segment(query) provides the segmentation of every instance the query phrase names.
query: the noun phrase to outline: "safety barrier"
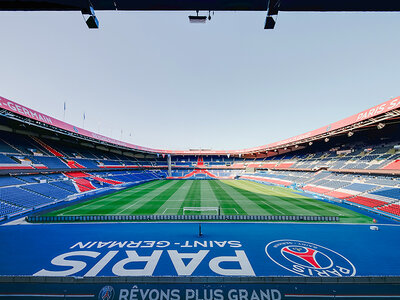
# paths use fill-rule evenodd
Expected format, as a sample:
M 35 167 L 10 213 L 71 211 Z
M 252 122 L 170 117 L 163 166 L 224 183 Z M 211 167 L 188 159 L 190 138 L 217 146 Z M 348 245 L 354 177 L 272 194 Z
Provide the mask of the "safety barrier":
M 33 223 L 74 222 L 120 222 L 143 221 L 199 221 L 245 221 L 287 221 L 291 222 L 295 221 L 300 222 L 339 222 L 341 219 L 337 216 L 290 216 L 280 215 L 276 216 L 270 215 L 104 215 L 100 216 L 27 216 L 25 221 Z

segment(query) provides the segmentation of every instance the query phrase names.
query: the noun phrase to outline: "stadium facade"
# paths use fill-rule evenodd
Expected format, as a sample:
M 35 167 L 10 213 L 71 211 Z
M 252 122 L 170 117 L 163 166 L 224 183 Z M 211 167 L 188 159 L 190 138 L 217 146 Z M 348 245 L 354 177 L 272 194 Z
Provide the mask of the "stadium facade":
M 130 144 L 97 134 L 61 121 L 7 99 L 0 97 L 0 222 L 1 257 L 0 262 L 0 297 L 15 298 L 150 299 L 217 299 L 368 298 L 400 298 L 400 260 L 398 255 L 400 210 L 400 96 L 345 119 L 292 138 L 257 147 L 238 150 L 176 150 L 156 149 Z

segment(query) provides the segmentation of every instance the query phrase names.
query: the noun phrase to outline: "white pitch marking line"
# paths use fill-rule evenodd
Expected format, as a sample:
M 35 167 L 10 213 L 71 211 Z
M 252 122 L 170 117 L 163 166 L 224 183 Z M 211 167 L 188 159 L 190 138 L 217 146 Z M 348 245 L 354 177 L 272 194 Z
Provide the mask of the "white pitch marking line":
M 271 207 L 271 205 L 264 201 L 262 201 L 263 203 L 267 205 L 267 206 L 276 210 L 282 214 L 285 215 L 285 213 L 276 208 Z
M 279 194 L 284 196 L 288 196 L 284 193 L 286 192 L 280 191 L 275 191 Z M 337 212 L 333 211 L 328 208 L 323 208 L 333 213 L 337 214 Z M 319 208 L 320 206 L 316 204 Z M 278 196 L 277 196 L 278 198 L 280 197 Z
M 66 214 L 71 214 L 69 213 L 78 209 L 80 209 L 86 206 L 94 203 L 98 201 L 90 201 L 96 199 L 89 199 L 88 202 L 81 205 L 75 208 L 68 210 L 63 213 L 60 214 L 60 216 L 64 216 Z M 99 200 L 99 202 L 107 199 L 108 201 L 114 197 L 118 199 L 117 200 L 121 198 L 121 195 L 113 195 L 111 194 L 109 198 L 104 198 L 106 199 Z M 123 193 L 131 191 L 128 189 L 123 192 Z M 149 189 L 145 188 L 146 189 L 140 189 L 141 190 L 151 190 L 153 189 Z M 135 189 L 135 193 L 138 190 L 140 190 L 138 189 Z M 108 204 L 104 204 L 103 206 L 106 205 Z M 109 203 L 111 203 L 110 201 Z
M 116 213 L 118 215 L 131 208 L 139 204 L 144 201 L 151 201 L 148 199 L 142 199 L 138 200 L 124 209 Z
M 144 201 L 148 202 L 152 200 L 153 199 L 150 199 L 145 197 L 143 198 L 138 200 L 132 204 L 121 211 L 120 211 L 115 214 L 120 214 L 125 211 L 135 206 Z M 167 189 L 168 189 L 168 187 L 166 188 L 161 190 L 159 193 L 160 193 L 166 190 Z

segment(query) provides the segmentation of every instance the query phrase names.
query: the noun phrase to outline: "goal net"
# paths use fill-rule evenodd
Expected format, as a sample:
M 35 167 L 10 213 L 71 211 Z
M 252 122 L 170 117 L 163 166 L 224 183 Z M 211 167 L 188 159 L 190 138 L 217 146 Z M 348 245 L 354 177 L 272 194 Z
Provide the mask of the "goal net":
M 204 212 L 207 212 L 207 214 L 212 215 L 220 215 L 220 207 L 184 207 L 183 210 L 183 215 L 198 213 L 204 214 Z

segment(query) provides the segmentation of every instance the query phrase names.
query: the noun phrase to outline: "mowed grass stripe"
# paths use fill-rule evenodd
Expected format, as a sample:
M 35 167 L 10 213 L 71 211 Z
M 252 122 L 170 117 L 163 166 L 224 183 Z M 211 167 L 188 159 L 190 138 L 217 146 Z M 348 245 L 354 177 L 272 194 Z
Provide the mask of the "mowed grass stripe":
M 225 215 L 230 215 L 234 214 L 247 215 L 246 211 L 223 189 L 221 184 L 219 181 L 213 180 L 214 181 L 210 181 L 210 185 L 214 193 L 216 198 L 219 199 L 220 204 L 222 213 Z
M 230 181 L 228 180 L 223 180 L 219 182 L 221 187 L 231 198 L 235 200 L 238 206 L 245 211 L 247 215 L 263 215 L 267 214 L 268 215 L 269 213 L 247 197 L 241 194 L 234 189 L 229 185 L 226 183 Z
M 105 204 L 101 203 L 93 203 L 96 205 L 90 213 L 92 215 L 104 214 L 109 215 L 118 215 L 122 213 L 121 208 L 125 209 L 128 205 L 128 207 L 132 205 L 142 198 L 146 196 L 156 192 L 160 189 L 162 189 L 169 183 L 165 181 L 160 181 L 150 189 L 142 189 L 138 190 L 132 189 L 130 193 L 124 194 L 121 198 L 110 197 Z
M 181 180 L 184 182 L 182 186 L 161 206 L 155 214 L 157 214 L 162 215 L 160 214 L 169 215 L 177 215 L 186 196 L 188 192 L 191 185 L 191 182 L 190 182 L 186 180 Z
M 133 212 L 134 215 L 141 214 L 150 215 L 155 214 L 158 209 L 185 183 L 182 179 L 181 181 L 174 182 L 173 185 L 168 188 L 142 205 L 143 206 L 140 206 L 135 210 Z
M 328 213 L 323 209 L 324 203 L 323 202 L 319 203 L 313 199 L 297 194 L 292 191 L 285 188 L 274 186 L 265 186 L 259 183 L 251 182 L 251 186 L 255 188 L 256 191 L 259 190 L 264 192 L 267 191 L 271 197 L 277 197 L 282 206 L 295 212 L 295 215 L 316 215 L 314 216 L 323 215 L 335 216 L 339 213 L 332 211 Z M 321 212 L 325 214 L 321 214 Z M 248 183 L 242 183 L 247 184 Z
M 292 195 L 288 199 L 291 201 L 296 201 L 300 199 L 308 204 L 307 212 L 302 215 L 306 215 L 333 216 L 340 216 L 340 222 L 345 223 L 345 222 L 352 223 L 371 223 L 372 218 L 366 216 L 359 213 L 346 208 L 341 207 L 334 204 L 329 203 L 317 200 L 310 197 L 303 196 L 298 194 L 293 191 L 283 187 L 273 186 L 269 186 L 258 183 L 251 181 L 238 181 L 244 183 L 245 185 L 249 184 L 257 187 L 261 190 L 264 188 L 268 190 L 268 192 L 272 193 L 276 193 L 286 195 Z M 281 202 L 282 207 L 286 205 L 285 202 Z
M 143 195 L 151 192 L 155 189 L 165 184 L 167 182 L 160 180 L 149 182 L 143 184 L 107 195 L 77 204 L 46 214 L 50 216 L 61 215 L 71 216 L 74 215 L 85 215 L 92 214 L 91 212 L 97 208 L 110 204 L 118 208 L 124 201 L 128 201 L 134 196 L 139 195 Z
M 293 199 L 314 207 L 314 208 L 319 209 L 324 206 L 328 208 L 332 208 L 333 210 L 332 212 L 336 214 L 337 212 L 341 210 L 341 208 L 332 205 L 332 206 L 328 203 L 315 201 L 315 199 L 301 195 L 300 195 L 289 189 L 276 186 L 268 186 L 270 190 L 273 189 L 274 194 L 282 195 L 286 197 L 288 196 Z M 268 187 L 267 186 L 254 182 L 250 182 L 249 185 L 254 186 L 255 190 L 256 189 L 262 190 L 264 187 Z
M 115 214 L 127 215 L 125 214 L 130 214 L 140 206 L 149 201 L 154 197 L 156 196 L 173 185 L 173 181 L 165 180 L 163 185 L 152 191 L 143 195 L 138 195 L 137 194 L 136 199 L 131 199 L 131 201 L 122 207 L 120 207 L 120 210 Z
M 336 216 L 334 215 L 340 216 L 340 222 L 345 223 L 372 223 L 372 218 L 361 214 L 350 209 L 345 208 L 336 205 L 332 203 L 329 203 L 311 198 L 309 198 L 297 194 L 301 198 L 303 202 L 307 202 L 309 205 L 309 209 L 318 212 L 318 216 Z M 280 188 L 280 190 L 284 190 L 284 188 Z M 292 193 L 296 194 L 295 192 Z
M 124 194 L 124 196 L 120 198 L 110 198 L 108 203 L 104 205 L 96 207 L 90 214 L 95 215 L 100 214 L 113 215 L 117 215 L 124 214 L 124 212 L 127 208 L 137 204 L 137 202 L 149 195 L 149 196 L 155 193 L 158 193 L 160 189 L 164 189 L 169 183 L 165 181 L 161 181 L 151 189 L 140 190 L 136 191 L 134 189 L 128 194 Z
M 371 218 L 341 206 L 318 200 L 282 187 L 265 185 L 251 181 L 237 180 L 157 180 L 123 190 L 119 190 L 111 194 L 77 204 L 46 214 L 50 216 L 61 215 L 94 215 L 157 214 L 183 214 L 183 207 L 214 207 L 221 206 L 221 214 L 232 215 L 238 214 L 245 215 L 264 215 L 268 214 L 279 215 L 313 215 L 330 216 L 339 215 L 341 223 L 372 223 Z M 187 214 L 208 214 L 211 212 L 191 212 Z
M 200 180 L 201 194 L 201 207 L 211 207 L 218 208 L 220 204 L 219 203 L 214 194 L 209 183 L 210 180 Z M 216 210 L 209 211 L 211 210 L 206 210 L 200 213 L 200 214 L 205 215 L 214 214 L 212 215 L 218 214 Z
M 142 197 L 148 194 L 154 193 L 154 191 L 160 189 L 168 183 L 165 181 L 158 181 L 149 188 L 138 188 L 141 186 L 134 187 L 125 191 L 124 193 L 114 194 L 102 197 L 93 202 L 89 205 L 79 208 L 74 211 L 70 211 L 65 214 L 69 215 L 117 215 L 121 213 L 121 208 L 132 205 L 135 199 Z
M 298 195 L 296 199 L 303 203 L 307 208 L 308 210 L 312 209 L 314 211 L 318 213 L 318 215 L 327 215 L 332 216 L 339 215 L 339 216 L 343 215 L 343 209 L 332 204 L 331 204 L 324 202 L 318 202 L 313 199 L 305 197 L 304 196 L 293 193 L 294 195 Z
M 178 212 L 183 215 L 183 208 L 186 207 L 201 207 L 201 199 L 200 201 L 201 196 L 200 181 L 198 180 L 190 180 L 191 184 L 191 185 L 187 194 L 184 201 L 182 202 L 180 211 Z M 193 212 L 193 214 L 200 214 L 200 212 Z
M 244 189 L 242 189 L 236 186 L 236 182 L 224 181 L 224 185 L 227 192 L 237 199 L 242 199 L 238 203 L 243 206 L 246 211 L 248 211 L 248 214 L 259 215 L 280 215 L 285 214 L 285 211 L 277 208 L 275 205 L 271 205 L 266 202 L 264 198 L 262 198 L 255 193 Z M 254 207 L 249 213 L 249 207 Z
M 308 204 L 302 204 L 302 202 L 292 196 L 297 196 L 288 191 L 282 195 L 282 194 L 275 193 L 275 190 L 269 189 L 263 186 L 262 187 L 264 188 L 263 193 L 257 193 L 257 191 L 252 190 L 248 190 L 249 187 L 247 182 L 242 181 L 234 183 L 244 188 L 233 186 L 241 193 L 245 195 L 249 195 L 253 201 L 257 201 L 261 205 L 269 206 L 275 210 L 278 215 L 319 215 L 319 214 L 310 210 Z
M 220 202 L 219 201 L 215 195 L 212 189 L 210 182 L 213 182 L 210 180 L 202 180 L 202 183 L 204 187 L 202 190 L 202 206 L 209 207 L 218 207 L 220 206 Z M 207 214 L 207 212 L 204 213 Z
M 327 215 L 332 216 L 343 216 L 343 210 L 342 208 L 326 202 L 318 201 L 314 199 L 300 195 L 288 189 L 276 186 L 268 186 L 270 192 L 273 192 L 278 195 L 283 195 L 285 198 L 285 200 L 300 208 L 305 212 L 315 212 L 314 215 L 327 216 Z M 254 182 L 243 182 L 243 184 L 251 186 L 260 191 L 265 190 L 267 186 Z

